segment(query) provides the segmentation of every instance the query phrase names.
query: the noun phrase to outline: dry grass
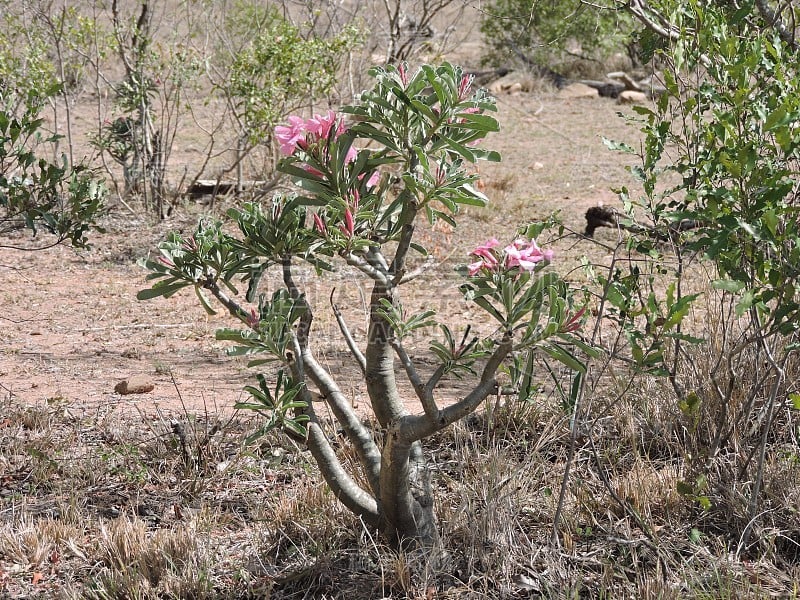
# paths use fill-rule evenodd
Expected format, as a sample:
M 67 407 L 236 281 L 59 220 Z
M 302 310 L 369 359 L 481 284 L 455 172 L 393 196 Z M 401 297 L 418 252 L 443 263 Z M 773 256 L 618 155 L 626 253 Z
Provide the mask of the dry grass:
M 569 444 L 568 419 L 556 398 L 543 396 L 534 403 L 495 405 L 430 441 L 441 529 L 441 543 L 429 553 L 391 549 L 344 511 L 318 480 L 309 456 L 276 437 L 265 437 L 257 447 L 242 447 L 239 440 L 256 425 L 239 416 L 222 423 L 183 415 L 146 415 L 121 422 L 105 414 L 76 414 L 60 404 L 21 407 L 5 399 L 0 440 L 0 585 L 4 597 L 119 598 L 624 598 L 726 598 L 797 597 L 798 566 L 796 512 L 800 479 L 796 455 L 778 433 L 770 446 L 764 502 L 770 508 L 759 521 L 758 543 L 744 560 L 734 560 L 735 533 L 741 525 L 744 480 L 726 490 L 709 489 L 713 508 L 703 511 L 693 499 L 677 494 L 676 486 L 694 466 L 686 453 L 693 442 L 664 387 L 646 380 L 615 404 L 598 402 L 578 446 L 555 546 L 549 540 Z M 717 482 L 728 457 L 718 456 L 708 480 Z M 176 434 L 176 423 L 182 424 L 187 451 Z

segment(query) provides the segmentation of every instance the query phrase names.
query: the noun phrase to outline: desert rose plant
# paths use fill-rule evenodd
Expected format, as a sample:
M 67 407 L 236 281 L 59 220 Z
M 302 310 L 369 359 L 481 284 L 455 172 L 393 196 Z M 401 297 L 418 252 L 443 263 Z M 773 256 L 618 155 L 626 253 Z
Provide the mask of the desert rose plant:
M 463 271 L 463 294 L 485 311 L 494 332 L 484 337 L 470 335 L 470 327 L 457 332 L 431 311 L 408 315 L 400 292 L 430 266 L 425 249 L 413 240 L 418 219 L 444 220 L 454 226 L 462 205 L 484 205 L 487 199 L 472 186 L 476 178 L 465 166 L 480 159 L 499 160 L 499 154 L 476 147 L 486 134 L 498 130 L 494 101 L 457 67 L 447 64 L 410 71 L 404 66 L 373 69 L 375 84 L 355 105 L 307 119 L 292 117 L 274 133 L 285 156 L 279 168 L 297 184 L 298 194 L 275 197 L 269 209 L 253 203 L 229 212 L 240 232 L 230 236 L 219 223 L 202 223 L 190 238 L 174 234 L 160 246 L 160 258 L 146 262 L 154 286 L 139 293 L 140 300 L 169 295 L 191 285 L 207 310 L 212 311 L 211 295 L 245 326 L 218 331 L 216 338 L 236 342 L 231 353 L 254 355 L 253 368 L 271 362 L 270 368 L 258 374 L 245 406 L 265 413 L 265 429 L 279 427 L 306 445 L 335 496 L 366 523 L 381 530 L 389 541 L 429 542 L 437 538 L 432 491 L 421 441 L 476 410 L 488 396 L 498 391 L 497 372 L 516 355 L 541 351 L 579 373 L 584 367 L 578 355 L 590 351 L 576 335 L 583 313 L 575 307 L 567 284 L 550 267 L 554 254 L 525 237 L 503 244 L 493 238 L 477 247 Z M 337 307 L 315 306 L 296 275 L 304 262 L 323 278 L 342 262 L 364 275 L 371 287 L 367 338 L 358 343 Z M 315 312 L 332 309 L 355 371 L 360 373 L 377 425 L 373 430 L 354 410 L 348 394 L 316 357 L 313 326 Z M 357 456 L 358 472 L 349 472 L 329 439 L 311 394 L 324 401 Z M 424 375 L 408 344 L 408 336 L 428 332 L 436 367 Z M 447 380 L 455 375 L 473 380 L 469 393 L 456 399 L 447 390 Z M 269 295 L 259 292 L 259 279 L 273 269 L 283 284 Z M 404 399 L 395 378 L 398 362 L 416 397 Z M 238 300 L 238 280 L 248 284 L 244 300 Z

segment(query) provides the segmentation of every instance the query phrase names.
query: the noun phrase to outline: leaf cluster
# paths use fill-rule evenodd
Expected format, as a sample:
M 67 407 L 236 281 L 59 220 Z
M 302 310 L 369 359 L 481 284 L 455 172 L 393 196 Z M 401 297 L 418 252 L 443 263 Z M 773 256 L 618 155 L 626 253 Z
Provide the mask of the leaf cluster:
M 309 206 L 319 206 L 318 213 L 325 223 L 341 223 L 346 210 L 352 207 L 354 194 L 359 194 L 358 214 L 354 215 L 358 230 L 357 240 L 330 238 L 335 252 L 365 249 L 371 244 L 397 240 L 405 227 L 410 226 L 421 211 L 431 223 L 441 218 L 454 226 L 461 205 L 485 205 L 487 198 L 473 186 L 478 175 L 467 173 L 466 164 L 482 160 L 499 161 L 499 154 L 475 146 L 489 133 L 499 130 L 498 122 L 489 113 L 496 111 L 494 100 L 483 90 L 473 90 L 471 78 L 459 67 L 445 63 L 436 67 L 426 65 L 409 74 L 405 65 L 371 69 L 370 73 L 376 80 L 373 88 L 361 94 L 358 104 L 343 107 L 342 112 L 355 117 L 355 123 L 346 133 L 284 160 L 278 168 L 286 173 L 307 193 L 297 200 Z M 347 162 L 347 153 L 359 138 L 370 141 L 377 150 L 360 149 L 354 161 Z M 367 180 L 377 171 L 385 174 L 378 185 L 371 188 Z M 424 255 L 425 249 L 415 246 Z
M 796 52 L 753 14 L 751 2 L 734 11 L 729 7 L 693 2 L 684 8 L 682 26 L 694 33 L 681 37 L 669 54 L 674 68 L 666 73 L 667 91 L 654 110 L 638 106 L 647 140 L 641 167 L 634 170 L 644 185 L 650 211 L 663 223 L 672 224 L 688 220 L 698 225 L 681 237 L 686 246 L 713 261 L 721 274 L 715 287 L 738 295 L 737 312 L 740 316 L 754 307 L 769 326 L 785 333 L 796 330 L 800 305 L 797 300 L 800 289 L 800 230 L 797 217 L 798 173 L 800 166 L 800 132 L 796 125 L 800 116 L 800 87 Z M 656 190 L 667 160 L 668 170 L 678 175 L 679 182 L 664 192 Z M 686 70 L 702 71 L 703 80 L 695 88 L 686 89 L 679 74 Z M 665 147 L 673 148 L 667 157 Z
M 9 108 L 4 96 L 0 93 L 0 234 L 22 227 L 29 229 L 35 236 L 43 231 L 54 236 L 54 240 L 46 245 L 68 241 L 75 247 L 87 247 L 89 230 L 100 230 L 97 220 L 101 212 L 106 191 L 90 170 L 81 165 L 71 166 L 63 155 L 59 164 L 40 157 L 41 147 L 56 142 L 60 136 L 43 137 L 41 133 L 43 121 L 38 115 L 41 105 L 40 90 L 31 90 L 22 110 L 14 111 Z M 48 92 L 56 93 L 57 86 Z
M 235 110 L 253 143 L 259 143 L 271 134 L 272 129 L 286 113 L 287 106 L 294 106 L 300 99 L 319 98 L 330 92 L 335 84 L 339 65 L 348 52 L 361 41 L 359 31 L 351 25 L 330 39 L 307 34 L 302 28 L 291 23 L 273 6 L 255 6 L 241 1 L 227 16 L 227 27 L 234 38 L 246 41 L 234 53 L 230 59 L 229 74 L 223 84 L 225 93 L 231 97 L 235 105 Z

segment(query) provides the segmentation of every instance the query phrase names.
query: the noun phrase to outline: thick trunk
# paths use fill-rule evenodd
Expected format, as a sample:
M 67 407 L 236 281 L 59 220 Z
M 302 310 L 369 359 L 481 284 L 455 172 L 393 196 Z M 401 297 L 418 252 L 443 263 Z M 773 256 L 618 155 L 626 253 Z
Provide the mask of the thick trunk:
M 393 332 L 377 309 L 381 306 L 381 299 L 392 300 L 392 292 L 382 285 L 376 284 L 372 294 L 369 336 L 366 354 L 366 383 L 373 410 L 382 428 L 386 429 L 386 437 L 382 454 L 378 503 L 382 531 L 388 540 L 399 544 L 402 540 L 427 545 L 437 538 L 432 498 L 426 482 L 424 462 L 420 443 L 401 435 L 400 423 L 409 416 L 398 393 L 394 370 L 395 353 L 391 343 Z
M 379 503 L 382 530 L 387 539 L 395 543 L 410 542 L 426 545 L 432 544 L 438 537 L 435 516 L 433 510 L 433 501 L 427 481 L 421 447 L 418 442 L 410 443 L 403 438 L 398 427 L 393 427 L 388 431 L 383 453 L 381 473 L 381 499 Z
M 387 428 L 395 420 L 407 414 L 398 394 L 394 371 L 394 351 L 390 343 L 393 332 L 379 311 L 381 304 L 381 299 L 393 300 L 391 291 L 381 284 L 376 283 L 371 296 L 370 321 L 368 335 L 367 350 L 365 354 L 366 364 L 366 385 L 372 408 L 382 428 Z

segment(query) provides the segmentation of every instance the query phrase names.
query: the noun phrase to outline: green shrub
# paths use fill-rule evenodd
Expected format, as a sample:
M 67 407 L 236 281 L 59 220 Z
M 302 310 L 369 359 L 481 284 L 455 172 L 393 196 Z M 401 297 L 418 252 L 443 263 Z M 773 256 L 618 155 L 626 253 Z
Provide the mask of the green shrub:
M 576 0 L 565 2 L 534 0 L 491 0 L 483 12 L 481 28 L 488 51 L 484 61 L 494 65 L 521 64 L 525 66 L 535 65 L 559 71 L 576 58 L 603 59 L 615 51 L 624 51 L 634 29 L 633 19 L 628 14 L 618 10 L 599 9 Z
M 106 191 L 86 167 L 70 165 L 65 155 L 57 163 L 41 157 L 42 148 L 52 153 L 52 145 L 60 136 L 42 137 L 42 122 L 38 114 L 47 98 L 59 93 L 59 86 L 55 85 L 45 89 L 33 89 L 23 98 L 16 96 L 10 101 L 0 92 L 0 235 L 26 227 L 36 236 L 41 232 L 52 234 L 51 238 L 31 244 L 25 244 L 23 248 L 32 250 L 50 246 L 66 241 L 77 247 L 86 247 L 88 243 L 87 234 L 93 228 L 97 228 L 96 220 L 101 210 Z M 0 247 L 12 247 L 0 239 Z
M 235 116 L 249 142 L 255 144 L 270 138 L 275 125 L 289 112 L 296 110 L 304 104 L 310 106 L 326 96 L 334 87 L 341 62 L 346 55 L 359 41 L 359 32 L 355 26 L 346 27 L 342 32 L 329 38 L 317 37 L 286 20 L 277 8 L 240 1 L 226 19 L 227 36 L 241 45 L 231 56 L 221 56 L 220 61 L 229 64 L 230 76 L 218 84 L 224 94 L 231 99 Z

